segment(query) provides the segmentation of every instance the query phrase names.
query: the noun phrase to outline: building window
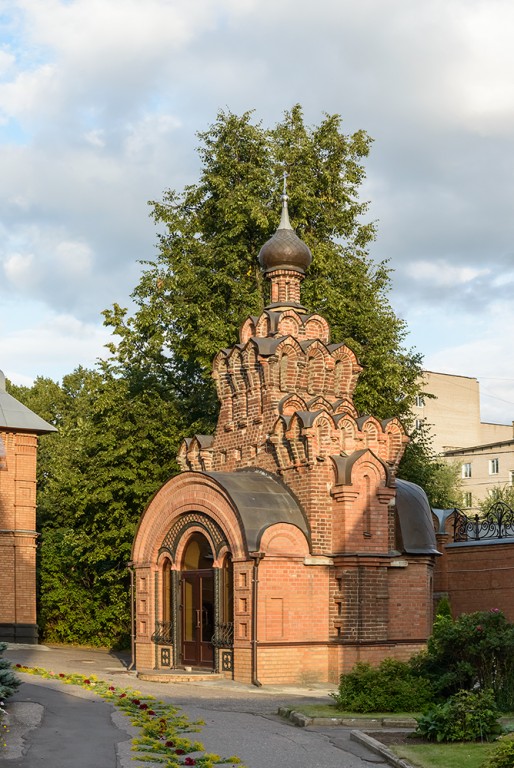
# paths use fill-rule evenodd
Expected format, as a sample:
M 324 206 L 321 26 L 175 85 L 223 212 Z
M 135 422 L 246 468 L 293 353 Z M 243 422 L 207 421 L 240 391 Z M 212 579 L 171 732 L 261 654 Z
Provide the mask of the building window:
M 417 395 L 415 399 L 415 403 L 416 407 L 420 407 L 420 408 L 424 407 L 425 404 L 423 396 L 419 395 Z
M 498 474 L 499 472 L 499 460 L 498 458 L 494 458 L 489 461 L 489 474 L 491 475 Z
M 510 474 L 510 485 L 513 486 L 514 486 L 514 470 L 511 470 L 509 474 Z
M 423 420 L 421 419 L 416 419 L 415 422 L 415 429 L 417 430 L 421 430 L 423 426 Z
M 471 462 L 462 464 L 462 478 L 471 478 L 472 474 L 471 466 Z
M 464 507 L 468 508 L 472 507 L 472 493 L 470 492 L 465 492 L 463 495 L 463 499 Z

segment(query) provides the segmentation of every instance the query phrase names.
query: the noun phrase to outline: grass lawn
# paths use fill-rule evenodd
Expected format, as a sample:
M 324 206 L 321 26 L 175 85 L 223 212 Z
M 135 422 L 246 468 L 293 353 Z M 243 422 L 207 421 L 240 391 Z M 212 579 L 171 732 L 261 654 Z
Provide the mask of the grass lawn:
M 422 768 L 480 768 L 491 753 L 495 745 L 490 743 L 485 744 L 475 743 L 457 743 L 453 744 L 396 745 L 389 748 L 398 756 L 407 760 L 414 766 Z

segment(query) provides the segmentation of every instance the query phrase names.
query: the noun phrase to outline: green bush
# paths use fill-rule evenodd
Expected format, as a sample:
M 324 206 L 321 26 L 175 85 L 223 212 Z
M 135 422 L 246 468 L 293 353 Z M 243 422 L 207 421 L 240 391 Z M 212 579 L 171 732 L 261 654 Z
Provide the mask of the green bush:
M 484 764 L 483 768 L 512 768 L 514 765 L 514 741 L 513 734 L 509 734 L 509 735 L 502 737 L 499 741 L 488 761 Z
M 498 707 L 503 711 L 514 710 L 514 625 L 507 621 L 503 613 L 496 609 L 492 610 L 461 615 L 455 621 L 446 615 L 439 615 L 434 623 L 433 633 L 428 641 L 426 653 L 418 655 L 412 662 L 414 670 L 421 676 L 431 680 L 436 695 L 446 699 L 461 689 L 472 690 L 477 688 L 481 690 L 492 689 Z
M 417 720 L 418 724 L 415 733 L 431 741 L 445 742 L 491 741 L 502 732 L 502 728 L 498 721 L 499 711 L 496 706 L 493 693 L 489 691 L 480 691 L 476 692 L 461 690 L 445 702 L 434 706 Z
M 14 675 L 11 669 L 11 663 L 6 659 L 2 658 L 2 654 L 7 649 L 7 644 L 3 642 L 0 642 L 0 701 L 12 695 L 22 682 Z
M 351 672 L 341 676 L 338 691 L 332 694 L 338 709 L 361 713 L 422 711 L 432 700 L 432 690 L 429 682 L 414 675 L 409 664 L 388 658 L 376 668 L 367 663 L 358 663 Z

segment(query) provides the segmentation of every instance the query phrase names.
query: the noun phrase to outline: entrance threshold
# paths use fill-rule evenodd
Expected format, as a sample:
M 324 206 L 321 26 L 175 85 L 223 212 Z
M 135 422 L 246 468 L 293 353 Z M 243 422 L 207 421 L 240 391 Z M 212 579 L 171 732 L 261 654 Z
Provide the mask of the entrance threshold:
M 137 671 L 137 678 L 149 682 L 174 683 L 181 683 L 222 680 L 223 678 L 221 674 L 203 669 L 194 669 L 190 671 L 186 671 L 182 669 L 164 670 L 142 670 Z

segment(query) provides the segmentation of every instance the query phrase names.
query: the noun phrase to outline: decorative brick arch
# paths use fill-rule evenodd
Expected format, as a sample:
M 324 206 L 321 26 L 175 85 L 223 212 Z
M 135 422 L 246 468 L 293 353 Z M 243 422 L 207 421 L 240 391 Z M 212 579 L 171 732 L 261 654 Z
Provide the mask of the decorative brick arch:
M 169 532 L 180 529 L 181 522 L 188 514 L 202 526 L 207 527 L 207 519 L 213 531 L 219 531 L 218 538 L 222 535 L 233 557 L 246 557 L 243 533 L 238 515 L 233 503 L 213 479 L 201 473 L 193 472 L 184 472 L 166 483 L 153 498 L 146 510 L 137 529 L 132 552 L 132 560 L 136 566 L 140 564 L 149 565 L 155 564 Z
M 181 559 L 177 556 L 183 547 L 183 542 L 193 532 L 200 532 L 207 538 L 215 556 L 216 561 L 223 552 L 229 549 L 227 540 L 221 527 L 210 517 L 204 513 L 196 512 L 190 512 L 182 515 L 176 520 L 166 535 L 159 550 L 159 558 L 163 553 L 167 553 L 175 564 Z

